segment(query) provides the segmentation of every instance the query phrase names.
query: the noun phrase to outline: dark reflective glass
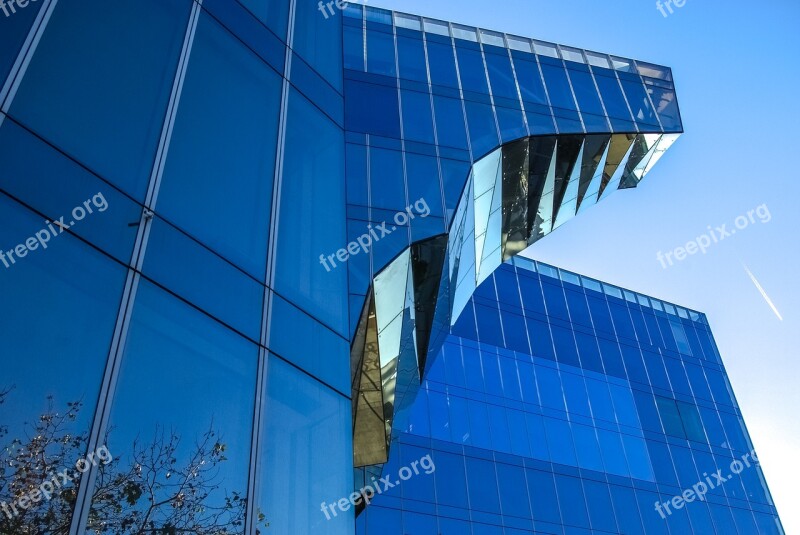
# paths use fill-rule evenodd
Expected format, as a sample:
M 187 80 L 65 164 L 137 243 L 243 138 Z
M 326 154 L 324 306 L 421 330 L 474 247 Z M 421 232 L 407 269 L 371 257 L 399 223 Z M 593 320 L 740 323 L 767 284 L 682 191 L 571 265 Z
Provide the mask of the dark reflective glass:
M 23 10 L 19 5 L 11 4 L 5 6 L 4 15 L 0 20 L 0 49 L 5 52 L 0 59 L 0 88 L 4 84 L 13 66 L 36 17 L 43 3 L 28 3 Z
M 455 99 L 434 95 L 434 106 L 438 136 L 438 140 L 441 145 L 463 149 L 467 149 L 468 145 L 464 120 L 464 113 L 461 102 Z M 463 178 L 466 179 L 466 172 Z
M 449 39 L 445 42 L 439 42 L 429 39 L 427 46 L 430 69 L 431 82 L 435 85 L 458 88 L 458 79 L 455 64 L 454 51 Z
M 282 0 L 239 0 L 244 5 L 266 25 L 279 37 L 285 42 L 286 38 L 289 9 L 289 4 Z
M 397 91 L 395 87 L 371 84 L 348 80 L 345 83 L 345 124 L 348 131 L 359 132 L 388 137 L 400 138 L 400 116 Z M 381 109 L 382 113 L 378 114 L 374 113 L 373 109 Z
M 401 93 L 402 98 L 403 132 L 405 139 L 425 143 L 434 143 L 434 137 L 431 104 L 431 96 L 427 93 L 421 93 L 416 91 L 402 90 Z
M 367 72 L 388 76 L 396 76 L 396 68 L 394 42 L 394 36 L 390 33 L 374 30 L 367 29 Z

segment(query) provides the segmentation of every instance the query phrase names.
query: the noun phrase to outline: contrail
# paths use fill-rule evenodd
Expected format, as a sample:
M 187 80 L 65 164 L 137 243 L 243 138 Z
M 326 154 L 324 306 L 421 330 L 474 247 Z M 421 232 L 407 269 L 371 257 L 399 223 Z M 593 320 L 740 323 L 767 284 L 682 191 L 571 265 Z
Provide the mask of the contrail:
M 743 267 L 758 290 L 767 303 L 771 308 L 780 321 L 784 321 L 781 315 L 772 301 L 759 282 L 746 265 L 742 264 Z

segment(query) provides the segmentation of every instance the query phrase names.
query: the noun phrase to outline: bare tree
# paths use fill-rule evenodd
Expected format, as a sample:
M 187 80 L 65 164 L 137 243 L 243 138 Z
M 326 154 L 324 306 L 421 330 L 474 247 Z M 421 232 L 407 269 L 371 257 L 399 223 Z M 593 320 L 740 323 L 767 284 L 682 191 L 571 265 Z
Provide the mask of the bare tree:
M 247 498 L 240 491 L 225 491 L 220 473 L 226 458 L 226 446 L 212 424 L 196 441 L 188 454 L 180 454 L 181 437 L 173 430 L 156 429 L 152 440 L 133 442 L 128 459 L 108 457 L 98 464 L 87 528 L 99 535 L 191 534 L 202 535 L 231 535 L 243 532 Z M 8 426 L 0 424 L 0 445 L 12 438 L 0 452 L 0 507 L 0 535 L 39 534 L 68 535 L 80 481 L 79 474 L 72 468 L 87 455 L 88 436 L 85 432 L 76 434 L 70 432 L 83 406 L 81 401 L 68 403 L 64 411 L 57 411 L 50 397 L 47 411 L 26 424 L 23 437 L 12 437 Z M 69 468 L 73 476 L 69 482 L 62 481 L 46 500 L 42 495 L 34 504 L 32 499 L 44 483 L 54 481 L 57 473 Z M 0 406 L 4 403 L 13 389 L 0 390 Z M 264 515 L 259 513 L 258 524 L 266 524 Z

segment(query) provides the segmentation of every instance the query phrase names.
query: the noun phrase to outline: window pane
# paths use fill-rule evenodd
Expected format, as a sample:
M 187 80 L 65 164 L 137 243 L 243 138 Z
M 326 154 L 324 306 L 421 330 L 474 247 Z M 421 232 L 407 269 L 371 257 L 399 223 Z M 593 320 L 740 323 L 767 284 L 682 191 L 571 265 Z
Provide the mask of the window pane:
M 326 535 L 352 534 L 353 510 L 345 512 L 338 510 L 336 516 L 329 512 L 330 521 L 320 509 L 322 503 L 332 504 L 352 493 L 353 489 L 350 401 L 276 357 L 271 356 L 268 364 L 266 407 L 263 435 L 264 440 L 262 468 L 259 480 L 262 484 L 259 510 L 266 515 L 269 531 L 279 535 L 290 535 L 300 533 L 318 533 Z
M 56 7 L 11 107 L 10 114 L 139 200 L 144 198 L 177 66 L 192 2 L 153 0 L 120 3 L 113 9 L 108 9 L 105 0 L 87 0 L 73 5 L 62 3 Z M 95 24 L 97 12 L 104 13 L 103 24 Z
M 157 211 L 179 227 L 245 270 L 258 280 L 264 280 L 278 122 L 281 86 L 280 77 L 262 61 L 204 12 L 199 21 L 160 190 Z
M 183 510 L 209 509 L 219 514 L 186 518 L 186 530 L 198 532 L 216 531 L 243 520 L 244 508 L 240 500 L 246 499 L 258 348 L 191 307 L 146 282 L 140 282 L 123 356 L 106 439 L 109 450 L 118 461 L 101 471 L 97 481 L 89 528 L 103 530 L 99 522 L 126 524 L 128 519 L 136 531 L 152 527 L 141 523 L 147 514 L 157 530 L 166 530 L 185 518 Z M 128 482 L 121 486 L 118 477 Z
M 319 73 L 337 90 L 342 90 L 342 25 L 341 20 L 329 20 L 320 14 L 317 3 L 310 1 L 298 1 L 296 7 L 293 47 L 296 52 L 315 70 Z
M 24 257 L 9 263 L 7 251 L 44 226 L 44 220 L 0 193 L 0 211 L 3 215 L 3 223 L 0 227 L 0 248 L 5 255 L 0 263 L 0 291 L 4 306 L 0 307 L 0 333 L 3 343 L 0 360 L 0 455 L 0 502 L 11 504 L 21 496 L 13 489 L 26 489 L 31 476 L 45 481 L 47 472 L 69 468 L 86 455 L 88 433 L 94 414 L 126 275 L 124 268 L 70 235 L 54 237 L 45 249 L 29 250 Z M 50 529 L 58 522 L 68 522 L 73 507 L 67 493 L 53 496 L 53 500 L 32 505 L 21 519 L 46 518 L 48 514 L 55 514 L 45 525 Z M 5 513 L 0 525 L 7 526 Z M 38 459 L 30 457 L 40 451 Z

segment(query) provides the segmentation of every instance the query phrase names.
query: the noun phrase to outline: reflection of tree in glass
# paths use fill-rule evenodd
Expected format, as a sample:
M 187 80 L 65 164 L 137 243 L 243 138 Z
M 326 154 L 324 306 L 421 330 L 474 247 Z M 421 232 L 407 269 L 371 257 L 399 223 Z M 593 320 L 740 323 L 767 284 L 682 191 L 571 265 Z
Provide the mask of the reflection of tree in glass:
M 246 498 L 241 492 L 223 490 L 219 472 L 220 464 L 226 461 L 225 446 L 211 425 L 197 440 L 190 454 L 178 459 L 180 436 L 173 431 L 157 429 L 151 442 L 134 441 L 127 462 L 117 456 L 106 464 L 98 461 L 98 471 L 87 528 L 98 535 L 190 534 L 203 535 L 223 535 L 243 533 Z M 48 410 L 28 425 L 26 436 L 5 442 L 10 433 L 8 426 L 0 425 L 0 502 L 8 503 L 10 515 L 0 510 L 0 535 L 39 534 L 67 535 L 80 480 L 74 464 L 86 455 L 88 435 L 71 433 L 69 429 L 82 408 L 82 402 L 68 403 L 65 412 L 56 411 L 50 398 Z M 55 490 L 50 500 L 40 499 L 25 510 L 18 505 L 20 498 L 34 496 L 37 488 L 68 468 L 72 481 Z M 1 406 L 12 389 L 0 390 Z M 16 503 L 16 516 L 10 507 Z M 259 523 L 265 518 L 259 513 Z

